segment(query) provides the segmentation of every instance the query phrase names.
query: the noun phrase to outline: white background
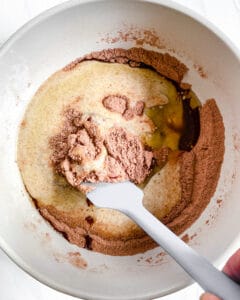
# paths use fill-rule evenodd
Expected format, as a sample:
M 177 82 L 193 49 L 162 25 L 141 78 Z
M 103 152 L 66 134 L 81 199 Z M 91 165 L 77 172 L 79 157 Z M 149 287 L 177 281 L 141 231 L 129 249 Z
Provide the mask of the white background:
M 25 273 L 20 269 L 0 250 L 0 300 L 74 300 L 75 298 L 57 292 L 43 285 Z M 207 18 L 214 23 L 240 48 L 240 0 L 174 0 L 177 2 L 190 8 Z M 0 0 L 0 44 L 3 42 L 22 25 L 43 11 L 53 6 L 65 1 L 62 0 Z M 203 291 L 195 284 L 192 286 L 172 295 L 161 298 L 161 300 L 197 300 Z

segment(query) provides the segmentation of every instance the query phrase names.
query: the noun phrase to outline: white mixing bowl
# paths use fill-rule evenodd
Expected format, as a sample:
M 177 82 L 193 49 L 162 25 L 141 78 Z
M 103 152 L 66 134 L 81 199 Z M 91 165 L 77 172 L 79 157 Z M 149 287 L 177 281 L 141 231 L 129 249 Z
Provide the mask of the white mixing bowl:
M 40 281 L 58 290 L 86 299 L 149 299 L 171 293 L 190 284 L 191 280 L 180 267 L 166 255 L 161 254 L 161 249 L 157 248 L 146 253 L 127 257 L 112 257 L 82 249 L 70 244 L 47 223 L 40 216 L 30 201 L 23 185 L 16 161 L 16 149 L 18 129 L 26 107 L 37 88 L 48 76 L 74 59 L 92 51 L 112 47 L 121 47 L 128 48 L 134 46 L 136 41 L 128 35 L 120 34 L 131 30 L 139 37 L 143 37 L 148 44 L 142 45 L 146 48 L 170 53 L 178 57 L 190 67 L 185 81 L 192 83 L 194 89 L 202 101 L 211 97 L 215 97 L 223 115 L 226 132 L 226 150 L 220 179 L 217 190 L 209 205 L 202 215 L 188 231 L 189 237 L 196 236 L 189 242 L 195 249 L 219 266 L 240 243 L 240 184 L 240 151 L 240 66 L 239 55 L 226 37 L 204 19 L 185 8 L 166 0 L 144 2 L 138 1 L 69 1 L 68 2 L 47 11 L 31 21 L 17 32 L 0 50 L 0 67 L 1 71 L 0 84 L 1 106 L 0 143 L 0 246 L 19 266 Z M 68 252 L 80 252 L 81 256 L 72 257 Z M 151 34 L 158 35 L 159 39 L 151 38 Z M 87 262 L 87 267 L 82 266 L 83 260 Z M 145 29 L 151 32 L 149 36 Z M 159 50 L 154 45 L 161 46 Z

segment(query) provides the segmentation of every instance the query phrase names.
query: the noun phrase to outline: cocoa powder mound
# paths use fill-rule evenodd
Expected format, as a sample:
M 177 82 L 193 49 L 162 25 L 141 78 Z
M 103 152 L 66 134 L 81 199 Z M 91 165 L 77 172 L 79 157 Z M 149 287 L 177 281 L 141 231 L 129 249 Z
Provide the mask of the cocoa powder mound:
M 110 96 L 106 96 L 102 101 L 104 107 L 112 112 L 115 112 L 120 114 L 123 115 L 127 108 L 128 102 L 128 98 L 124 96 L 120 95 L 108 95 Z
M 135 115 L 140 116 L 144 115 L 143 114 L 144 108 L 145 107 L 145 103 L 142 101 L 138 101 L 134 107 L 133 110 Z
M 121 63 L 130 65 L 132 67 L 148 66 L 152 68 L 157 72 L 162 75 L 176 82 L 180 83 L 183 77 L 188 70 L 187 66 L 182 63 L 177 59 L 167 53 L 164 54 L 153 51 L 146 50 L 142 48 L 132 48 L 128 49 L 117 48 L 113 49 L 109 49 L 90 53 L 72 62 L 63 69 L 65 71 L 69 71 L 73 69 L 76 65 L 83 61 L 88 60 L 95 60 L 114 63 Z
M 50 139 L 50 146 L 53 150 L 51 158 L 51 162 L 54 168 L 59 174 L 64 176 L 70 184 L 84 193 L 88 192 L 90 188 L 83 184 L 86 182 L 116 182 L 126 180 L 130 180 L 136 183 L 142 183 L 151 171 L 152 165 L 152 160 L 153 156 L 151 151 L 145 150 L 140 138 L 129 133 L 124 129 L 120 127 L 112 127 L 104 138 L 101 135 L 98 127 L 91 118 L 85 118 L 82 114 L 71 109 L 65 110 L 65 120 L 62 132 Z M 103 162 L 97 169 L 95 162 L 104 154 Z M 112 105 L 114 101 L 110 100 L 108 104 Z M 92 163 L 93 167 L 89 168 Z M 118 109 L 121 106 L 117 105 Z
M 132 107 L 130 107 L 129 99 L 125 96 L 121 95 L 109 95 L 103 98 L 102 102 L 103 106 L 110 111 L 113 112 L 121 114 L 125 119 L 126 120 L 130 120 L 134 118 L 136 116 L 142 116 L 144 111 L 145 103 L 142 101 L 137 101 L 137 103 Z
M 183 193 L 182 195 L 182 199 L 186 198 L 190 200 L 185 201 L 185 207 L 178 216 L 173 219 L 168 225 L 176 234 L 181 233 L 191 225 L 202 213 L 208 204 L 216 189 L 224 156 L 225 146 L 224 147 L 225 133 L 223 119 L 216 103 L 214 99 L 208 99 L 200 110 L 200 135 L 197 143 L 189 154 L 184 154 L 181 170 L 181 182 L 182 186 L 188 186 L 192 185 L 192 188 L 187 192 L 190 194 L 186 194 L 187 189 L 182 188 Z M 188 182 L 188 180 L 192 180 L 192 182 Z
M 138 137 L 132 135 L 126 132 L 123 128 L 119 127 L 120 128 L 112 128 L 107 136 L 105 140 L 105 145 L 108 152 L 111 157 L 122 166 L 124 171 L 127 175 L 128 179 L 136 183 L 142 183 L 150 172 L 152 161 L 153 155 L 151 151 L 146 151 L 143 146 Z

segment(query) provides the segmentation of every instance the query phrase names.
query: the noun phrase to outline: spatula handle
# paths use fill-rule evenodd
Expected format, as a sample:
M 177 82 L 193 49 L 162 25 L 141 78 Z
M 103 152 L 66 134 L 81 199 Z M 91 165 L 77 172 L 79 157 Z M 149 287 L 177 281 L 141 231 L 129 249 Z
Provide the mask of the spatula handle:
M 133 206 L 123 212 L 126 214 L 132 219 L 167 252 L 185 270 L 204 290 L 217 296 L 223 300 L 240 300 L 240 286 L 224 273 L 218 270 L 209 262 L 205 258 L 201 256 L 191 248 L 178 237 L 156 218 L 147 210 L 143 206 L 141 203 L 135 207 Z

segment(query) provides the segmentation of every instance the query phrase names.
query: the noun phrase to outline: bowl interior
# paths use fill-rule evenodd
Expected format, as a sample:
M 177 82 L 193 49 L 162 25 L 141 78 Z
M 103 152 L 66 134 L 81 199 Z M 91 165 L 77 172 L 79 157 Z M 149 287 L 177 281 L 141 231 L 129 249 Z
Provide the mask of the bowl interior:
M 190 82 L 202 102 L 209 98 L 215 98 L 222 113 L 226 131 L 225 156 L 219 183 L 215 194 L 206 210 L 187 232 L 190 237 L 194 236 L 190 242 L 191 246 L 217 264 L 222 262 L 239 241 L 239 224 L 240 206 L 238 196 L 240 192 L 238 165 L 240 161 L 239 152 L 240 147 L 239 124 L 236 119 L 240 113 L 239 94 L 240 66 L 239 60 L 227 44 L 205 26 L 183 13 L 173 8 L 177 5 L 158 0 L 163 5 L 148 2 L 126 1 L 116 1 L 86 2 L 75 1 L 64 4 L 43 14 L 19 31 L 0 51 L 1 76 L 0 81 L 1 92 L 0 161 L 0 188 L 1 192 L 0 203 L 0 245 L 21 267 L 43 282 L 57 289 L 83 298 L 100 299 L 147 299 L 167 294 L 191 283 L 190 279 L 180 267 L 158 247 L 143 254 L 126 257 L 113 257 L 87 251 L 70 244 L 51 228 L 40 216 L 30 201 L 22 183 L 16 162 L 16 149 L 18 128 L 27 105 L 35 91 L 48 76 L 76 58 L 92 51 L 116 47 L 129 48 L 141 43 L 144 48 L 172 54 L 188 65 L 189 71 L 184 81 Z M 78 263 L 71 258 L 70 252 L 78 252 Z M 134 32 L 133 36 L 126 35 L 127 32 Z

